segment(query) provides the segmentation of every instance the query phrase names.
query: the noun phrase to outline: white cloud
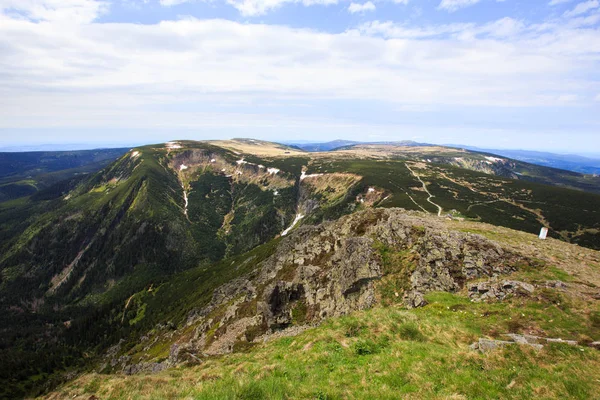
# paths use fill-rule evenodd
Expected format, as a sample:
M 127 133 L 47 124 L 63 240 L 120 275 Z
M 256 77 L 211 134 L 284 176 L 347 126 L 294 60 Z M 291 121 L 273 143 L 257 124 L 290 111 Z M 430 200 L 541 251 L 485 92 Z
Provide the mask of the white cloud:
M 16 17 L 24 17 L 36 21 L 59 21 L 69 23 L 88 23 L 94 20 L 108 9 L 108 4 L 106 1 L 92 0 L 0 0 L 0 13 L 13 13 L 17 11 Z
M 552 6 L 562 4 L 573 1 L 571 0 L 551 0 L 548 4 Z
M 586 13 L 591 10 L 598 8 L 600 6 L 600 2 L 597 0 L 591 0 L 583 2 L 582 2 L 576 5 L 575 8 L 569 11 L 565 12 L 564 16 L 568 17 L 572 17 L 581 15 Z
M 192 0 L 159 0 L 160 4 L 163 6 L 168 7 L 177 5 L 189 2 Z
M 369 11 L 375 11 L 376 7 L 371 1 L 367 1 L 366 3 L 361 4 L 352 2 L 348 8 L 349 13 L 363 13 Z
M 286 4 L 301 4 L 307 7 L 317 5 L 326 6 L 336 4 L 338 4 L 340 0 L 225 0 L 225 3 L 235 8 L 244 16 L 251 17 L 263 15 L 271 11 L 281 7 Z M 209 0 L 159 0 L 161 5 L 166 6 L 173 6 L 194 1 L 211 1 Z M 408 0 L 399 0 L 404 1 Z
M 453 12 L 458 10 L 459 9 L 464 8 L 476 4 L 481 0 L 442 0 L 438 7 L 439 9 L 443 9 L 448 11 L 449 12 Z
M 83 24 L 68 23 L 51 15 L 67 15 L 73 10 L 57 8 L 42 18 L 25 19 L 17 15 L 0 13 L 0 47 L 3 53 L 0 68 L 0 128 L 36 126 L 79 126 L 120 124 L 169 126 L 169 122 L 187 126 L 220 122 L 231 124 L 236 115 L 207 111 L 217 106 L 237 111 L 250 104 L 277 104 L 291 101 L 308 104 L 325 99 L 375 100 L 400 106 L 424 107 L 447 106 L 541 106 L 588 101 L 599 93 L 600 87 L 591 77 L 599 70 L 600 30 L 564 24 L 529 25 L 517 20 L 503 19 L 487 24 L 452 24 L 421 27 L 374 21 L 348 32 L 330 33 L 261 24 L 241 23 L 231 21 L 184 19 L 147 25 L 127 23 L 93 23 L 94 13 L 84 13 Z M 256 115 L 244 119 L 269 120 L 269 116 Z M 2 10 L 9 10 L 4 0 Z

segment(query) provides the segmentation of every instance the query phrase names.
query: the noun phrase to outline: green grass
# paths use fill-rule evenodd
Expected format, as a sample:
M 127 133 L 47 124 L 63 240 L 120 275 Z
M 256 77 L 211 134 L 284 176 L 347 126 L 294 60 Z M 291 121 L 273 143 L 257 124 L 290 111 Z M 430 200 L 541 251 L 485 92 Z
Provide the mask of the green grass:
M 543 326 L 549 336 L 572 337 L 562 329 L 569 329 L 572 335 L 574 326 L 588 324 L 588 333 L 600 334 L 593 324 L 578 315 L 552 312 L 553 305 L 535 300 L 516 300 L 501 304 L 472 303 L 460 294 L 432 293 L 426 297 L 430 304 L 424 308 L 408 311 L 395 307 L 381 307 L 330 320 L 297 336 L 278 339 L 244 353 L 208 359 L 199 366 L 187 368 L 181 367 L 155 375 L 121 376 L 88 375 L 61 388 L 57 394 L 64 396 L 80 393 L 82 387 L 94 387 L 97 395 L 112 399 L 165 399 L 179 397 L 195 399 L 373 399 L 392 399 L 401 397 L 435 399 L 458 398 L 472 399 L 507 398 L 590 399 L 600 391 L 597 373 L 600 369 L 600 352 L 586 347 L 548 344 L 542 351 L 516 345 L 485 354 L 470 350 L 467 346 L 481 336 L 499 338 L 510 329 L 511 321 L 520 319 L 525 326 Z

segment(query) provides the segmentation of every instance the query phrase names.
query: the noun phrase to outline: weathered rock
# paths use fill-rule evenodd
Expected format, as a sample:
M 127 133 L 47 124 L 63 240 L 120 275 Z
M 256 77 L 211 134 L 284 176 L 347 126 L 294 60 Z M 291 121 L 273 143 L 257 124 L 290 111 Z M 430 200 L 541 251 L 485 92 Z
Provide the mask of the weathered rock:
M 529 296 L 535 291 L 535 287 L 531 284 L 519 281 L 508 280 L 502 281 L 490 281 L 482 282 L 471 284 L 469 287 L 469 296 L 473 301 L 496 300 L 503 300 L 510 296 Z
M 372 307 L 376 303 L 378 282 L 388 273 L 400 274 L 397 278 L 404 283 L 395 290 L 402 296 L 407 307 L 420 307 L 426 305 L 425 294 L 431 291 L 446 291 L 455 292 L 462 289 L 469 280 L 485 277 L 492 278 L 514 271 L 523 258 L 478 235 L 446 230 L 445 224 L 416 212 L 409 212 L 399 209 L 370 209 L 343 217 L 336 221 L 314 226 L 303 226 L 292 232 L 281 241 L 274 253 L 255 267 L 253 271 L 216 289 L 209 304 L 189 313 L 186 326 L 194 326 L 193 334 L 185 336 L 184 342 L 172 347 L 168 364 L 196 362 L 206 355 L 227 353 L 265 339 L 282 331 L 293 332 L 295 328 L 318 323 L 325 319 Z M 405 265 L 392 267 L 392 271 L 384 270 L 380 251 L 381 245 L 393 252 L 408 254 Z M 513 292 L 532 292 L 531 285 L 506 281 L 498 284 L 506 283 Z M 477 293 L 490 290 L 484 285 L 477 288 Z M 256 262 L 249 258 L 243 263 Z
M 477 349 L 482 352 L 486 352 L 498 349 L 504 347 L 508 345 L 515 344 L 515 342 L 488 339 L 480 338 L 478 344 Z
M 554 281 L 549 281 L 545 282 L 544 286 L 547 288 L 564 289 L 568 288 L 567 287 L 567 284 L 559 280 L 552 280 Z
M 422 293 L 417 291 L 411 291 L 405 296 L 404 301 L 408 308 L 413 308 L 425 306 L 427 303 Z
M 514 341 L 508 341 L 480 338 L 478 342 L 473 343 L 470 347 L 473 350 L 478 350 L 483 353 L 495 350 L 504 347 L 511 345 L 523 345 L 531 347 L 537 350 L 543 349 L 543 345 L 537 343 L 528 338 L 522 335 L 514 335 Z

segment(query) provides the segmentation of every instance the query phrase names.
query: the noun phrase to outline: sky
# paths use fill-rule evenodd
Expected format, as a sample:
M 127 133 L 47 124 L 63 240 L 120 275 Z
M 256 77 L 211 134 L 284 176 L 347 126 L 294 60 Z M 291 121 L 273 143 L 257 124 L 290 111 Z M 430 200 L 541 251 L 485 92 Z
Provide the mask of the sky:
M 348 139 L 366 141 L 412 140 L 440 144 L 462 144 L 488 148 L 514 148 L 585 154 L 600 154 L 600 0 L 57 0 L 0 0 L 0 146 L 72 143 L 101 144 L 146 144 L 178 139 L 210 139 L 248 137 L 275 141 Z

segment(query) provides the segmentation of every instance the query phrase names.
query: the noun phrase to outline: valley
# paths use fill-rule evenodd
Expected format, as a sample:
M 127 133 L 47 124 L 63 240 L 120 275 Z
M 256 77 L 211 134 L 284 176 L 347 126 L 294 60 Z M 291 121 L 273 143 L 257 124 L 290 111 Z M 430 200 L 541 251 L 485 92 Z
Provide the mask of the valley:
M 435 146 L 380 144 L 353 144 L 334 151 L 309 152 L 283 145 L 251 139 L 225 141 L 177 141 L 133 148 L 96 173 L 45 189 L 44 196 L 32 195 L 0 203 L 0 304 L 3 327 L 0 378 L 4 397 L 46 394 L 50 398 L 86 396 L 129 398 L 128 378 L 144 387 L 140 398 L 182 396 L 185 389 L 196 398 L 237 398 L 250 389 L 272 398 L 284 398 L 290 384 L 267 371 L 241 369 L 235 385 L 226 379 L 228 360 L 255 366 L 254 356 L 289 374 L 290 365 L 277 357 L 283 346 L 290 346 L 298 360 L 340 355 L 340 365 L 326 361 L 330 373 L 345 374 L 341 364 L 392 366 L 401 361 L 381 358 L 380 353 L 420 348 L 421 356 L 411 362 L 433 362 L 423 343 L 438 343 L 439 356 L 454 364 L 465 354 L 479 364 L 486 356 L 469 354 L 468 346 L 478 335 L 498 339 L 505 333 L 533 333 L 575 339 L 585 351 L 578 353 L 559 346 L 570 366 L 600 362 L 588 345 L 599 338 L 597 294 L 600 240 L 600 189 L 593 177 L 535 166 L 485 154 Z M 517 295 L 506 303 L 469 303 L 468 283 L 497 279 L 521 280 L 536 286 L 535 295 Z M 299 381 L 318 387 L 324 397 L 345 398 L 349 394 L 308 373 Z M 526 349 L 505 349 L 508 353 L 527 358 L 532 372 L 546 383 L 550 374 Z M 428 397 L 453 395 L 433 388 L 415 391 L 419 381 L 404 375 L 407 392 Z M 170 379 L 193 374 L 218 376 L 177 389 Z M 454 320 L 457 312 L 496 315 L 489 326 L 476 319 Z M 353 386 L 359 398 L 388 393 L 389 385 L 373 388 Z M 521 307 L 530 311 L 531 322 L 513 327 L 510 321 Z M 491 393 L 506 395 L 503 372 L 490 386 Z M 348 323 L 365 327 L 345 339 L 338 337 Z M 544 286 L 553 279 L 567 282 L 565 291 Z M 436 325 L 453 324 L 450 337 L 435 331 Z M 550 229 L 548 241 L 534 239 L 543 225 Z M 584 375 L 587 389 L 579 394 L 592 393 L 598 383 Z M 553 388 L 550 397 L 561 398 L 570 388 Z M 150 389 L 156 379 L 163 379 L 161 395 Z M 410 325 L 410 334 L 393 331 L 397 325 Z M 535 394 L 535 387 L 520 387 L 520 394 Z M 317 396 L 301 388 L 298 399 Z M 555 359 L 555 353 L 541 354 L 545 363 Z M 552 313 L 557 324 L 548 323 L 544 313 Z M 357 378 L 355 371 L 335 382 Z M 259 388 L 245 387 L 255 380 Z M 366 332 L 377 332 L 372 341 Z M 455 307 L 447 315 L 443 307 Z

